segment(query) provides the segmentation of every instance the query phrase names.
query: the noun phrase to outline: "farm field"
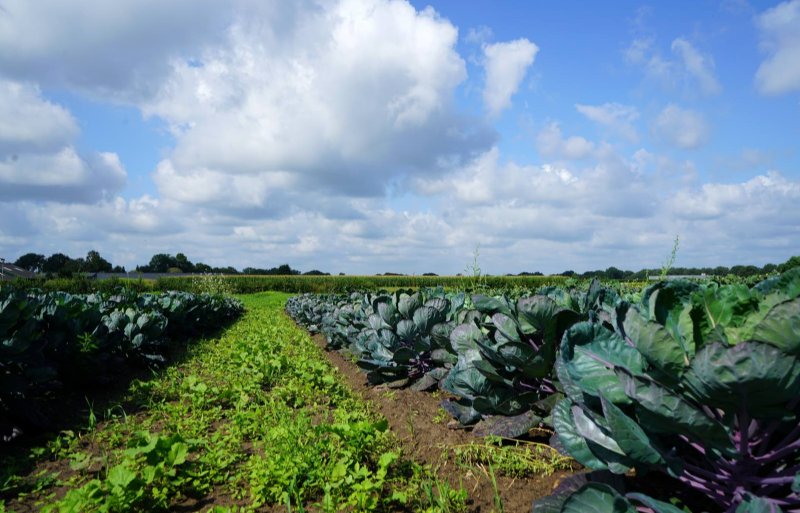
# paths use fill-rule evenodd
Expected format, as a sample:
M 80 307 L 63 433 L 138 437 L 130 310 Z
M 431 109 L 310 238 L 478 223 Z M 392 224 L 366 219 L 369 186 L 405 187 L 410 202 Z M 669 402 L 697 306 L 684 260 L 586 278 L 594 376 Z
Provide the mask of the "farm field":
M 155 361 L 149 375 L 130 375 L 130 385 L 118 393 L 87 396 L 54 436 L 14 431 L 0 474 L 1 511 L 426 511 L 571 513 L 651 511 L 655 513 L 796 511 L 800 505 L 800 359 L 800 267 L 750 285 L 680 280 L 658 282 L 638 290 L 595 282 L 570 286 L 464 290 L 428 288 L 297 295 L 275 292 L 240 295 L 238 300 L 180 292 L 119 296 L 40 295 L 7 289 L 2 309 L 7 348 L 39 343 L 28 326 L 73 326 L 58 341 L 71 349 L 67 363 L 94 362 L 103 351 L 135 361 Z M 182 333 L 191 303 L 199 301 L 229 319 L 244 307 L 245 314 L 227 329 L 203 339 L 185 338 L 184 352 L 165 351 L 166 360 L 140 348 L 174 346 L 158 333 Z M 4 366 L 3 409 L 10 416 L 21 395 L 8 386 L 9 378 L 30 378 L 28 399 L 51 394 L 32 377 L 43 373 L 31 360 L 13 356 Z M 70 304 L 87 329 L 63 323 L 48 304 Z M 116 331 L 119 301 L 140 305 L 123 333 Z M 149 307 L 166 313 L 161 331 L 136 333 L 158 316 Z M 57 353 L 44 361 L 67 380 Z M 37 315 L 24 308 L 26 301 L 41 302 Z M 90 336 L 98 312 L 107 312 Z
M 282 312 L 286 294 L 266 293 L 240 297 L 248 310 L 243 318 L 219 336 L 199 341 L 179 362 L 146 378 L 134 380 L 122 396 L 84 403 L 82 423 L 70 426 L 52 438 L 41 437 L 18 444 L 2 455 L 2 510 L 9 511 L 291 511 L 295 510 L 416 511 L 515 511 L 528 509 L 533 498 L 548 494 L 561 470 L 575 464 L 549 450 L 525 462 L 514 456 L 531 453 L 527 446 L 503 448 L 482 442 L 461 431 L 448 430 L 434 397 L 407 412 L 408 391 L 366 389 L 359 381 L 355 366 L 339 357 L 332 367 L 321 348 Z M 537 473 L 554 473 L 541 479 Z

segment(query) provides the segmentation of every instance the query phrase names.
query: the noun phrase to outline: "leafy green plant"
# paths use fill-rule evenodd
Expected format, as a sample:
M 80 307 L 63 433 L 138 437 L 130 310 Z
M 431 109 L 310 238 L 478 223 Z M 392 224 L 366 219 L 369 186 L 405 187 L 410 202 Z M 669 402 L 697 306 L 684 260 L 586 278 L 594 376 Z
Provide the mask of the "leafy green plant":
M 549 422 L 550 411 L 560 395 L 553 372 L 557 348 L 563 334 L 570 326 L 583 319 L 605 317 L 617 298 L 616 294 L 594 282 L 587 293 L 579 294 L 550 289 L 541 294 L 520 298 L 515 302 L 505 296 L 489 297 L 480 295 L 472 297 L 472 302 L 480 315 L 454 329 L 451 334 L 451 344 L 458 355 L 458 361 L 442 384 L 442 388 L 458 396 L 457 401 L 443 401 L 442 406 L 463 424 L 470 424 L 491 415 L 514 417 L 494 424 L 487 432 L 512 438 L 523 435 L 531 428 L 543 422 Z
M 559 439 L 565 450 L 587 467 L 622 474 L 634 467 L 639 473 L 654 470 L 666 472 L 684 486 L 700 492 L 726 511 L 742 513 L 761 511 L 792 511 L 800 507 L 800 320 L 800 269 L 753 287 L 705 285 L 682 281 L 661 283 L 644 292 L 641 304 L 619 306 L 614 330 L 597 323 L 581 323 L 572 327 L 563 338 L 556 369 L 567 397 L 557 405 L 552 415 Z M 583 492 L 588 495 L 603 492 L 595 487 Z M 654 511 L 673 511 L 660 506 Z

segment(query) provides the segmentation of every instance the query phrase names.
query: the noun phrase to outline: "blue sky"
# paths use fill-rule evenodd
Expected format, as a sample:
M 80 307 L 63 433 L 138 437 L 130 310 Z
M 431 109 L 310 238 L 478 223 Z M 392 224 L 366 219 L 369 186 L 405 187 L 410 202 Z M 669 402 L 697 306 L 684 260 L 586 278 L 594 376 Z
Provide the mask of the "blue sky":
M 91 249 L 130 269 L 158 252 L 178 253 L 214 265 L 270 267 L 287 262 L 298 268 L 353 273 L 399 272 L 452 274 L 462 271 L 479 245 L 482 269 L 490 273 L 659 267 L 679 235 L 678 266 L 779 263 L 800 252 L 800 69 L 800 0 L 749 2 L 742 0 L 683 2 L 550 2 L 345 0 L 277 2 L 192 0 L 100 1 L 0 0 L 0 255 L 9 261 L 28 251 L 82 256 Z

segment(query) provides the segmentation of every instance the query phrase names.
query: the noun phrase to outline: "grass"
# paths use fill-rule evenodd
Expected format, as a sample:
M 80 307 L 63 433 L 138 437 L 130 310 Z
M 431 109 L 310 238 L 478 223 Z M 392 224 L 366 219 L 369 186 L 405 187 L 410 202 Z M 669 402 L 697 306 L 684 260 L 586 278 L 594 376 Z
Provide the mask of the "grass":
M 0 461 L 4 470 L 0 480 L 0 511 L 12 511 L 15 505 L 47 512 L 166 511 L 178 507 L 218 513 L 255 510 L 271 504 L 289 511 L 375 511 L 408 509 L 418 511 L 458 511 L 466 492 L 441 486 L 432 473 L 404 457 L 386 422 L 345 386 L 320 349 L 282 311 L 287 294 L 264 293 L 241 297 L 248 310 L 243 318 L 216 338 L 198 342 L 181 365 L 167 368 L 148 380 L 134 381 L 120 405 L 102 412 L 92 410 L 84 431 L 63 433 L 44 447 L 33 447 L 25 457 L 28 461 Z M 34 463 L 34 471 L 22 475 L 23 463 Z

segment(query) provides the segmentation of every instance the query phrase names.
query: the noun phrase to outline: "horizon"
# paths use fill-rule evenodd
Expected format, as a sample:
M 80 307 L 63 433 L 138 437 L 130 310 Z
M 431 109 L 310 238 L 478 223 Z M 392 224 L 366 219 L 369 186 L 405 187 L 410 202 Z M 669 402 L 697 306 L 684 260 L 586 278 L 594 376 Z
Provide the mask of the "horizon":
M 606 5 L 577 2 L 542 3 L 376 0 L 225 2 L 209 0 L 117 1 L 0 0 L 0 254 L 9 259 L 29 252 L 83 257 L 91 249 L 125 269 L 146 264 L 154 253 L 181 253 L 214 267 L 271 268 L 286 262 L 303 269 L 354 275 L 427 272 L 453 276 L 468 268 L 478 247 L 480 267 L 490 274 L 660 268 L 679 236 L 675 268 L 781 264 L 800 251 L 800 1 L 727 0 L 662 4 L 625 0 Z

